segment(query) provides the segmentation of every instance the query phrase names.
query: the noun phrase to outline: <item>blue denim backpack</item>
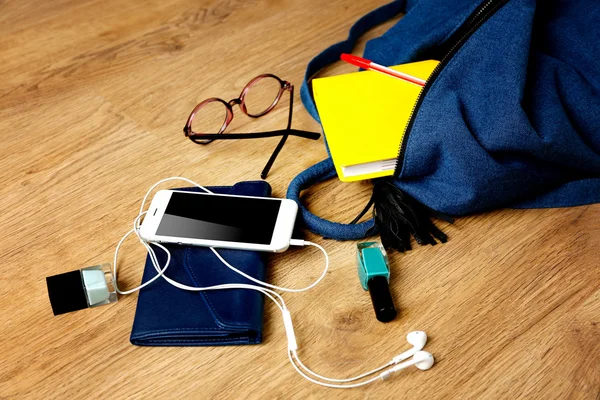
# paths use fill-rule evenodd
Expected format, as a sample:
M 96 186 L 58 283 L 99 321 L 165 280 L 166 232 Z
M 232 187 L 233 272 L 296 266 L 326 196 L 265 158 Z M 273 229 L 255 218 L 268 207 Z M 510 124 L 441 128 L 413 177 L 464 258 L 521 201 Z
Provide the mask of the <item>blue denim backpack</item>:
M 347 39 L 328 48 L 309 63 L 301 93 L 304 106 L 315 119 L 319 120 L 310 90 L 310 79 L 328 64 L 338 60 L 341 53 L 350 53 L 357 39 L 368 29 L 400 13 L 407 13 L 384 35 L 368 42 L 363 56 L 379 64 L 393 65 L 431 59 L 441 61 L 423 89 L 408 124 L 400 147 L 394 177 L 375 179 L 372 200 L 352 224 L 330 222 L 313 214 L 300 202 L 300 192 L 314 184 L 336 176 L 331 157 L 301 172 L 290 184 L 287 196 L 299 204 L 304 223 L 312 232 L 337 240 L 357 240 L 378 232 L 386 248 L 409 249 L 411 235 L 421 244 L 434 244 L 447 238 L 430 221 L 430 217 L 457 216 L 503 207 L 530 208 L 576 206 L 600 201 L 600 0 L 453 0 L 402 0 L 388 4 L 362 17 L 351 29 Z M 374 218 L 362 223 L 355 223 L 372 205 Z

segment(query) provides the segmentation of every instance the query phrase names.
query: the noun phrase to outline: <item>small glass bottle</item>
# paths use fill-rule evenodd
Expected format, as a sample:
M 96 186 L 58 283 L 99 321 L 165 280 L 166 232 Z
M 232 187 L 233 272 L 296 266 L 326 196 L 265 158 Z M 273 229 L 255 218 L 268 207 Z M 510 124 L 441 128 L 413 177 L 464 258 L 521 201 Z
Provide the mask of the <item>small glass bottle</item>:
M 54 315 L 58 315 L 86 308 L 90 308 L 112 303 L 117 302 L 117 294 L 113 282 L 113 278 L 109 263 L 104 264 L 87 267 L 82 269 L 52 276 L 46 278 L 49 296 Z
M 364 290 L 368 290 L 370 295 L 377 319 L 382 322 L 388 322 L 393 320 L 397 314 L 389 288 L 389 282 L 390 274 L 389 263 L 386 251 L 380 243 L 376 242 L 364 242 L 357 244 L 357 266 L 359 278 L 362 286 Z

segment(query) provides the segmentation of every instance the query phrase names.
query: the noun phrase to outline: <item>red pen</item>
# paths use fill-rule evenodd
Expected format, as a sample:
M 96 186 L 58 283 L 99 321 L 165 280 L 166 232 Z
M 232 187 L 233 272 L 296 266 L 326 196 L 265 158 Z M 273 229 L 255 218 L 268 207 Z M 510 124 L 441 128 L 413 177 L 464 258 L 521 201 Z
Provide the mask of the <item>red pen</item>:
M 425 85 L 426 81 L 421 79 L 392 69 L 375 63 L 371 61 L 365 59 L 354 55 L 343 53 L 341 56 L 341 60 L 364 69 L 370 70 L 378 72 L 397 78 L 404 80 L 422 87 Z

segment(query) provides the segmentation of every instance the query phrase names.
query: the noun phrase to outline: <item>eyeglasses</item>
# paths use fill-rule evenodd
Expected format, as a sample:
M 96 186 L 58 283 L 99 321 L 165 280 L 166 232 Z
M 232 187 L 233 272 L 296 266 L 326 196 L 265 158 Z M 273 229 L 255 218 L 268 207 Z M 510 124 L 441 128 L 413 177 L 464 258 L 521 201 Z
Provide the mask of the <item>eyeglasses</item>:
M 291 129 L 294 87 L 291 83 L 283 80 L 272 74 L 262 74 L 252 79 L 243 89 L 239 97 L 228 101 L 218 98 L 210 98 L 203 101 L 194 108 L 188 118 L 183 130 L 186 137 L 195 143 L 205 145 L 220 139 L 251 139 L 283 136 L 278 144 L 264 168 L 260 176 L 264 180 L 287 139 L 289 135 L 315 140 L 320 139 L 320 133 Z M 254 133 L 223 133 L 233 118 L 233 105 L 238 105 L 242 112 L 252 118 L 258 118 L 265 115 L 275 108 L 285 91 L 290 91 L 290 97 L 287 129 Z

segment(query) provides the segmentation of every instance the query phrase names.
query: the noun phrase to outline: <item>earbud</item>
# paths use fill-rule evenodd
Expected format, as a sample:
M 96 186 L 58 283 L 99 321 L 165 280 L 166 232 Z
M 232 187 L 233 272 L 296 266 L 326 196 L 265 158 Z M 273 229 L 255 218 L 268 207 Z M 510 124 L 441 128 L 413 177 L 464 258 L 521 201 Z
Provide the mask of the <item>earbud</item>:
M 413 360 L 415 366 L 421 370 L 428 370 L 433 366 L 435 361 L 433 356 L 431 353 L 424 351 L 419 351 L 413 356 Z M 398 368 L 399 366 L 393 367 Z
M 425 351 L 417 351 L 414 355 L 412 360 L 397 365 L 380 374 L 380 378 L 383 380 L 387 380 L 391 375 L 391 374 L 414 365 L 421 370 L 428 370 L 433 366 L 434 362 L 434 357 L 429 353 Z
M 392 363 L 396 364 L 407 359 L 423 349 L 427 341 L 427 334 L 423 331 L 413 331 L 408 333 L 406 338 L 409 344 L 413 345 L 413 348 L 404 352 L 397 356 L 392 359 Z
M 427 341 L 427 335 L 422 331 L 416 331 L 410 332 L 407 336 L 407 340 L 413 347 L 413 348 L 401 354 L 383 366 L 357 376 L 349 378 L 331 378 L 320 375 L 312 371 L 301 362 L 297 353 L 298 345 L 297 347 L 293 331 L 291 317 L 286 308 L 284 311 L 284 324 L 288 338 L 288 349 L 290 361 L 298 373 L 306 379 L 322 386 L 333 388 L 351 388 L 363 386 L 380 380 L 387 380 L 392 374 L 396 372 L 414 365 L 421 370 L 428 370 L 434 365 L 434 357 L 429 353 L 422 350 Z M 412 356 L 412 360 L 400 363 L 400 362 Z M 358 381 L 358 383 L 349 383 Z

